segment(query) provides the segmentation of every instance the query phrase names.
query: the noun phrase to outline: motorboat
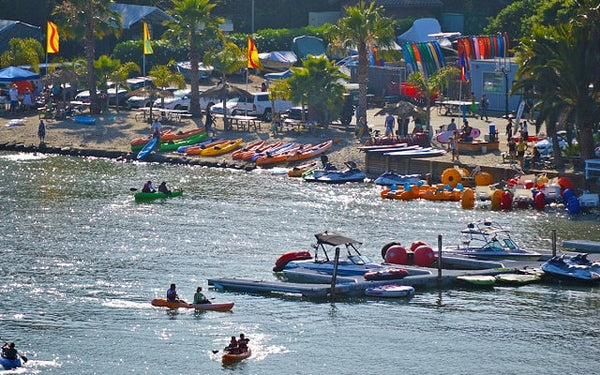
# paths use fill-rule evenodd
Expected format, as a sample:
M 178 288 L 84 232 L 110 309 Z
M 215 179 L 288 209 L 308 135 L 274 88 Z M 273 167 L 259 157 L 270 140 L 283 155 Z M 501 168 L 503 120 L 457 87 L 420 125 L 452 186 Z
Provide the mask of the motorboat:
M 310 174 L 303 176 L 303 179 L 308 182 L 319 182 L 333 184 L 340 184 L 348 182 L 362 182 L 366 179 L 366 174 L 357 168 L 356 164 L 352 162 L 346 162 L 347 169 L 343 170 L 338 170 L 335 166 L 328 162 L 323 169 L 315 170 Z
M 588 254 L 578 254 L 571 256 L 564 254 L 551 258 L 541 265 L 541 268 L 544 272 L 544 274 L 549 276 L 554 279 L 558 279 L 563 281 L 567 281 L 590 284 L 600 284 L 600 261 L 592 261 L 587 258 Z
M 284 72 L 288 70 L 296 63 L 298 59 L 296 55 L 293 51 L 273 51 L 269 52 L 259 53 L 258 57 L 265 71 L 276 72 Z
M 369 272 L 387 271 L 396 267 L 380 263 L 376 263 L 366 256 L 360 253 L 359 249 L 362 245 L 362 243 L 351 238 L 335 233 L 326 231 L 326 232 L 315 234 L 316 244 L 313 244 L 314 256 L 308 251 L 291 252 L 282 255 L 277 260 L 273 271 L 278 272 L 286 270 L 311 270 L 330 275 L 333 274 L 336 249 L 340 250 L 339 258 L 337 264 L 337 275 L 344 276 L 362 276 Z M 406 271 L 404 270 L 399 278 L 406 276 Z
M 512 238 L 508 229 L 502 227 L 499 223 L 486 220 L 477 221 L 469 223 L 465 229 L 461 230 L 461 234 L 464 236 L 462 243 L 456 246 L 451 246 L 443 248 L 443 254 L 453 256 L 457 255 L 471 257 L 481 259 L 490 259 L 497 260 L 501 259 L 524 260 L 539 260 L 542 254 L 536 251 L 523 249 L 518 246 Z
M 416 174 L 402 175 L 390 170 L 385 172 L 375 179 L 374 183 L 378 185 L 389 186 L 394 185 L 398 186 L 408 184 L 417 184 L 420 182 L 421 176 L 420 174 Z

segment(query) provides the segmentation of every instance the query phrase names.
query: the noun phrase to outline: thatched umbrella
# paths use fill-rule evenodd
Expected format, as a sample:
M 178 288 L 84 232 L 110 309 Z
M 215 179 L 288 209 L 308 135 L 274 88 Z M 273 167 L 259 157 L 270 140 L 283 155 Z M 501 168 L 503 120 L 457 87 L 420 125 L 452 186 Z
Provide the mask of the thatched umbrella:
M 127 94 L 126 97 L 129 98 L 133 96 L 137 96 L 148 97 L 150 100 L 150 106 L 149 121 L 151 122 L 153 121 L 152 110 L 155 100 L 159 98 L 172 97 L 174 96 L 172 91 L 151 86 L 145 86 L 138 89 L 132 91 Z
M 72 85 L 80 81 L 81 77 L 76 73 L 70 70 L 64 69 L 55 69 L 55 70 L 43 76 L 41 80 L 46 85 L 52 84 L 53 85 L 62 85 L 68 83 Z M 66 92 L 63 91 L 63 101 L 66 101 Z
M 253 97 L 252 94 L 247 91 L 236 86 L 231 85 L 225 81 L 224 83 L 216 85 L 216 86 L 207 90 L 200 94 L 200 97 L 207 98 L 212 98 L 221 100 L 223 104 L 224 118 L 223 117 L 224 124 L 227 124 L 227 112 L 226 101 L 230 99 L 237 98 L 241 100 L 252 100 Z

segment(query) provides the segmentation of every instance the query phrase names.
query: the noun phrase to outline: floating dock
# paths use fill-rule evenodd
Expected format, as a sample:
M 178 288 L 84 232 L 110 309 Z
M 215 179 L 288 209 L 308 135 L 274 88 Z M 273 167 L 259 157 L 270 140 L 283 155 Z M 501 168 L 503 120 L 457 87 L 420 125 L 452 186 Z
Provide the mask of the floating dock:
M 596 241 L 586 240 L 568 240 L 562 242 L 562 246 L 566 248 L 574 249 L 575 251 L 589 253 L 600 253 L 600 242 Z

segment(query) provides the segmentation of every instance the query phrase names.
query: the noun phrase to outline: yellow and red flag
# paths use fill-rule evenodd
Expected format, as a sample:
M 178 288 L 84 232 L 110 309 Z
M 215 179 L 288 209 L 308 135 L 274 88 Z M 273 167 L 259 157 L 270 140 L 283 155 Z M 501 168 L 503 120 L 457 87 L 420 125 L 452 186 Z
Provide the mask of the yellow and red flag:
M 50 21 L 47 21 L 47 47 L 46 52 L 49 54 L 55 54 L 59 52 L 59 37 L 57 25 Z
M 151 41 L 150 34 L 147 23 L 143 22 L 143 45 L 144 53 L 145 55 L 152 54 L 153 54 L 153 49 L 151 45 Z
M 260 61 L 258 55 L 258 51 L 255 44 L 250 36 L 248 36 L 248 44 L 247 51 L 248 57 L 247 66 L 248 68 L 259 69 L 260 65 Z

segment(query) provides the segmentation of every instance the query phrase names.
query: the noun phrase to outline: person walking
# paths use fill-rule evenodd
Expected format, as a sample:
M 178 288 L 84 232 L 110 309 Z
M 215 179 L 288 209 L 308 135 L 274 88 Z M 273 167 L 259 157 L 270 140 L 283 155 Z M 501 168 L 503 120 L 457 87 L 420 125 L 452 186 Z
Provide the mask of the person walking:
M 43 120 L 40 120 L 40 122 L 38 126 L 38 129 L 37 134 L 39 138 L 41 144 L 45 143 L 46 128 L 44 123 Z
M 455 130 L 453 136 L 450 137 L 450 145 L 452 156 L 452 162 L 459 162 L 458 138 L 458 132 L 459 131 Z
M 481 119 L 482 121 L 485 116 L 485 120 L 488 121 L 489 121 L 489 116 L 488 118 L 487 110 L 489 103 L 485 93 L 483 93 L 481 99 L 480 103 L 481 113 Z
M 385 136 L 388 137 L 393 137 L 394 135 L 394 128 L 395 120 L 393 116 L 389 113 L 388 113 L 385 119 Z

